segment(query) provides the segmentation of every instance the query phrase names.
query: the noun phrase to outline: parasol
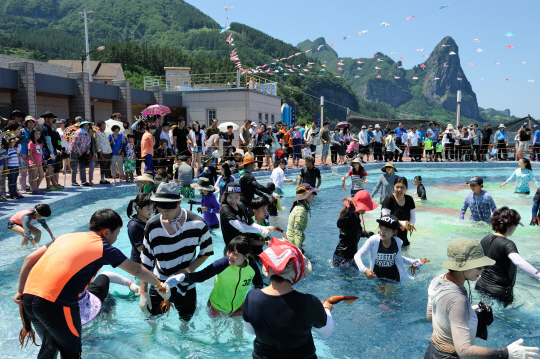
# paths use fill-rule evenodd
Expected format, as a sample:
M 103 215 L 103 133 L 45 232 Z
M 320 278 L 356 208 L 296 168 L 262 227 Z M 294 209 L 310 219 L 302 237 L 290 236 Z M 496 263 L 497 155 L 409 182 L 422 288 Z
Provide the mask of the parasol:
M 335 127 L 335 128 L 342 129 L 346 127 L 352 127 L 352 124 L 346 121 L 341 121 L 343 122 L 339 122 Z
M 228 126 L 233 126 L 233 130 L 235 131 L 239 129 L 239 126 L 236 124 L 232 122 L 225 122 L 220 124 L 219 123 L 218 127 L 222 132 L 226 132 Z
M 163 117 L 164 116 L 170 113 L 171 113 L 169 107 L 161 105 L 152 105 L 144 109 L 141 113 L 141 115 L 146 116 L 154 116 L 158 115 Z
M 80 123 L 77 123 L 73 125 L 66 128 L 64 133 L 63 138 L 70 143 L 71 143 L 72 137 L 76 131 L 80 128 Z M 96 125 L 92 124 L 92 128 L 94 132 L 100 131 L 99 130 L 99 129 Z
M 108 135 L 109 135 L 113 134 L 112 128 L 115 124 L 116 125 L 120 127 L 120 132 L 118 133 L 124 133 L 125 130 L 123 125 L 122 121 L 118 121 L 113 119 L 109 119 L 105 121 L 106 125 L 105 133 Z

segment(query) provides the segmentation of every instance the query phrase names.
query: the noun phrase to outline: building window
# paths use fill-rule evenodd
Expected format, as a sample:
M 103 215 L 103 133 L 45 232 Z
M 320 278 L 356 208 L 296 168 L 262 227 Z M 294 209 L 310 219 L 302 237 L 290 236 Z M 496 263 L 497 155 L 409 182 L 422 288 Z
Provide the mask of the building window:
M 170 91 L 170 87 L 171 85 L 170 81 L 166 81 L 166 90 L 169 91 Z
M 189 81 L 184 81 L 184 85 L 186 86 L 189 86 Z
M 268 124 L 268 114 L 265 114 L 265 123 Z
M 259 123 L 262 123 L 262 113 L 259 113 L 258 119 Z
M 210 126 L 213 120 L 216 119 L 216 110 L 207 110 L 207 118 L 208 122 L 207 125 Z
M 271 124 L 274 124 L 274 115 L 271 115 Z

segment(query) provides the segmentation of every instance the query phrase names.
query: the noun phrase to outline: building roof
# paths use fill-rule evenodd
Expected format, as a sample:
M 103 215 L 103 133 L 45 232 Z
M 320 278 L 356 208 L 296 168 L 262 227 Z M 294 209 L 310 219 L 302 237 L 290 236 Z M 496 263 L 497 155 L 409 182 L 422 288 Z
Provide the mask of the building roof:
M 125 79 L 122 66 L 120 63 L 103 63 L 99 61 L 90 61 L 90 69 L 93 75 L 93 79 L 116 79 L 120 71 L 120 80 Z M 70 67 L 73 69 L 73 72 L 81 72 L 81 62 L 78 60 L 49 60 L 48 63 L 53 64 Z M 84 71 L 86 71 L 86 61 L 84 64 Z

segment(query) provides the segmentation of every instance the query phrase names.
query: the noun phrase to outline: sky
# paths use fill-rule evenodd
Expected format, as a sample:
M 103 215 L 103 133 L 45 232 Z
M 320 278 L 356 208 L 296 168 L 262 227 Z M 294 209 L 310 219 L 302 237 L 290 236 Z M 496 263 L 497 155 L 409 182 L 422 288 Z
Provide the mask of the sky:
M 340 57 L 370 57 L 380 51 L 398 61 L 404 56 L 403 65 L 406 70 L 426 60 L 422 55 L 429 55 L 437 44 L 446 36 L 451 36 L 458 45 L 461 65 L 477 96 L 479 106 L 499 110 L 510 109 L 512 115 L 523 117 L 529 114 L 535 118 L 540 119 L 540 26 L 537 21 L 540 10 L 540 1 L 536 0 L 456 0 L 415 0 L 407 1 L 385 0 L 343 0 L 323 1 L 275 0 L 270 2 L 239 0 L 186 0 L 223 26 L 228 15 L 230 22 L 243 23 L 285 42 L 295 45 L 302 41 L 324 37 L 327 43 L 337 40 L 333 47 Z M 515 37 L 504 37 L 507 32 L 513 33 Z M 225 6 L 235 7 L 225 12 Z M 364 35 L 358 35 L 363 30 L 369 30 Z M 406 21 L 406 18 L 413 15 L 417 16 Z M 384 21 L 390 26 L 381 26 Z M 438 9 L 449 4 L 448 8 Z M 344 36 L 351 37 L 343 41 Z

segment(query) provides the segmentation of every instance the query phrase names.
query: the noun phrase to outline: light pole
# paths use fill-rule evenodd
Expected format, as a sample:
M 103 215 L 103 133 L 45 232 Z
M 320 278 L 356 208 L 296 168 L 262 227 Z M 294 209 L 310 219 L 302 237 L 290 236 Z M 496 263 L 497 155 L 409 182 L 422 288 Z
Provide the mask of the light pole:
M 84 72 L 84 60 L 88 58 L 88 64 L 87 62 L 88 67 L 89 81 L 92 81 L 92 76 L 90 71 L 90 67 L 89 56 L 90 54 L 96 51 L 101 51 L 105 49 L 105 46 L 101 46 L 97 48 L 87 52 L 83 50 L 81 53 L 81 72 Z

